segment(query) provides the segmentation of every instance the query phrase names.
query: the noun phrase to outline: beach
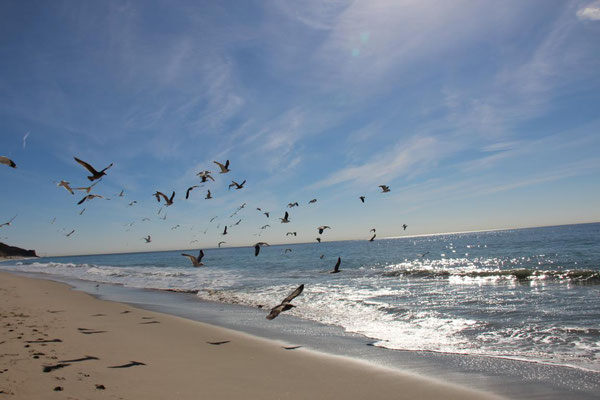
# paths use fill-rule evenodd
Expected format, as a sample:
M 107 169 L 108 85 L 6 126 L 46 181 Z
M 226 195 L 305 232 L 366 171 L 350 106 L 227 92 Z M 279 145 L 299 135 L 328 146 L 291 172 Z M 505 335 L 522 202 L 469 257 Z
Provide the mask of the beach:
M 299 399 L 304 398 L 390 398 L 473 399 L 496 398 L 488 394 L 442 382 L 345 358 L 320 354 L 302 349 L 285 350 L 282 343 L 255 337 L 239 332 L 173 316 L 139 309 L 122 303 L 100 300 L 88 294 L 72 290 L 67 284 L 19 276 L 3 272 L 0 276 L 0 348 L 1 394 L 17 399 L 46 398 L 140 398 L 149 399 L 210 397 L 221 398 Z

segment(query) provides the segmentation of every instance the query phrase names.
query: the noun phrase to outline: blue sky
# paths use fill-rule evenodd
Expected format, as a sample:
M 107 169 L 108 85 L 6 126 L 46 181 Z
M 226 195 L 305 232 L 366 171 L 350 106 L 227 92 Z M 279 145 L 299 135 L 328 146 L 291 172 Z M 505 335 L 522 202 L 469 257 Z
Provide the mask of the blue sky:
M 18 215 L 11 225 L 0 228 L 0 241 L 51 255 L 212 247 L 222 239 L 229 245 L 251 245 L 260 239 L 274 243 L 315 241 L 317 225 L 332 225 L 323 240 L 368 239 L 370 228 L 377 227 L 378 237 L 600 221 L 600 73 L 600 1 L 372 1 L 105 1 L 3 1 L 0 5 L 0 154 L 15 160 L 17 170 L 1 165 L 0 223 Z M 86 171 L 73 160 L 74 155 L 99 168 L 115 163 L 93 192 L 112 199 L 96 199 L 77 207 L 81 192 L 73 196 L 53 183 L 63 179 L 77 186 L 87 186 Z M 168 220 L 157 219 L 159 206 L 151 193 L 177 191 L 175 205 L 164 209 Z M 186 188 L 199 182 L 195 174 L 205 168 L 214 172 L 216 182 L 194 190 L 189 200 L 182 199 Z M 220 175 L 212 160 L 231 160 L 231 173 Z M 291 224 L 278 223 L 288 203 L 297 201 L 301 207 L 290 209 Z M 226 190 L 231 180 L 248 182 L 242 191 Z M 225 238 L 218 233 L 241 218 Z M 379 194 L 379 184 L 390 185 L 391 193 Z M 233 218 L 228 217 L 244 202 L 248 205 Z M 272 213 L 269 219 L 255 210 L 257 206 Z M 150 234 L 154 241 L 146 245 L 141 237 Z M 215 199 L 203 200 L 208 188 Z M 263 224 L 272 225 L 256 236 Z M 293 239 L 284 233 L 299 232 Z

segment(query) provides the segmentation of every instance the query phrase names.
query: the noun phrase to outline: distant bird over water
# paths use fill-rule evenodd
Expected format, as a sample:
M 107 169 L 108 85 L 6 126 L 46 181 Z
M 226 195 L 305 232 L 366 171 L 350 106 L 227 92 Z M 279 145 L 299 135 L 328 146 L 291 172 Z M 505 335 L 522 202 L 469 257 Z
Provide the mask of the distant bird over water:
M 92 175 L 87 177 L 90 181 L 93 181 L 101 178 L 101 177 L 106 175 L 105 172 L 107 170 L 113 166 L 113 162 L 108 166 L 100 171 L 98 171 L 91 166 L 91 165 L 86 162 L 81 160 L 76 157 L 74 157 L 75 161 L 77 162 L 89 171 Z
M 145 241 L 145 243 L 150 243 L 151 241 L 151 237 L 150 235 L 146 235 L 148 236 L 143 238 Z
M 373 240 L 374 242 L 375 236 L 376 238 L 376 233 L 374 233 L 372 237 L 370 237 L 372 238 L 368 240 L 372 242 Z
M 333 271 L 330 271 L 330 273 L 336 273 L 340 272 L 340 270 L 339 268 L 341 264 L 341 257 L 338 257 L 338 259 Z
M 0 164 L 6 165 L 13 168 L 16 168 L 16 164 L 12 160 L 7 157 L 3 156 L 0 156 Z
M 255 257 L 259 255 L 261 246 L 269 246 L 269 244 L 265 242 L 259 242 L 254 245 L 255 255 Z
M 185 256 L 189 258 L 192 263 L 194 267 L 199 267 L 204 265 L 201 261 L 204 256 L 204 254 L 203 250 L 200 250 L 199 253 L 198 257 L 195 257 L 195 256 L 183 253 L 180 254 L 183 256 Z
M 323 234 L 324 230 L 327 229 L 331 229 L 331 227 L 329 226 L 320 226 L 316 229 L 318 229 L 319 234 Z
M 304 283 L 296 289 L 278 305 L 272 308 L 269 313 L 266 317 L 266 319 L 271 320 L 277 317 L 280 313 L 291 309 L 296 306 L 291 304 L 291 301 L 299 295 L 301 294 L 304 288 Z
M 225 241 L 221 241 L 218 243 L 218 247 L 220 248 L 222 244 L 223 244 L 227 243 Z

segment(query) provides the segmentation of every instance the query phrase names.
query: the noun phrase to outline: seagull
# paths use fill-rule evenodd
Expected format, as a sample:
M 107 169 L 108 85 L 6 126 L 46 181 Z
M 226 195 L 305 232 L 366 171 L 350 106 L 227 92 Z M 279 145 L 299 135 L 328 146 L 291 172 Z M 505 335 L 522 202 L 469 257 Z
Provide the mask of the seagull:
M 265 242 L 259 242 L 254 245 L 255 252 L 255 256 L 258 256 L 260 251 L 261 246 L 269 246 L 269 244 Z
M 323 253 L 320 257 L 320 259 L 323 259 L 324 258 L 324 254 Z
M 150 221 L 151 219 L 147 217 L 146 217 L 141 220 L 143 221 Z
M 70 237 L 75 231 L 76 230 L 72 230 L 72 231 L 64 236 L 69 237 Z
M 426 256 L 425 255 L 429 254 L 431 252 L 428 251 L 424 253 L 421 255 L 422 258 Z
M 221 241 L 218 243 L 218 247 L 220 248 L 222 244 L 227 243 L 225 241 Z
M 173 204 L 175 194 L 174 190 L 173 192 L 170 198 L 169 198 L 164 194 L 161 192 L 157 191 L 154 195 L 159 203 L 161 195 L 164 198 L 165 202 L 165 206 L 169 206 Z
M 218 218 L 218 216 L 214 216 L 216 217 L 211 218 L 209 222 L 209 223 L 212 222 L 214 221 L 212 220 L 216 220 L 214 219 Z
M 341 264 L 341 259 L 339 256 L 338 259 L 333 271 L 330 271 L 330 273 L 336 273 L 340 272 L 339 268 Z
M 235 226 L 239 225 L 239 224 L 242 220 L 243 219 L 239 219 L 235 224 L 232 225 Z
M 289 220 L 289 216 L 288 212 L 285 212 L 284 218 L 279 218 L 281 221 L 281 223 L 287 223 L 291 222 Z
M 127 205 L 132 206 L 138 202 L 134 200 L 134 201 L 131 202 Z
M 59 187 L 64 187 L 67 191 L 73 195 L 74 193 L 71 187 L 69 186 L 70 184 L 69 182 L 62 180 L 56 185 Z
M 225 226 L 224 230 L 222 234 L 222 235 L 226 235 L 227 233 L 227 226 Z
M 90 193 L 92 188 L 103 179 L 100 179 L 99 181 L 87 187 L 72 188 L 74 189 L 72 190 L 80 190 L 84 191 L 88 194 Z
M 79 213 L 79 215 L 81 215 L 85 212 L 86 208 L 82 209 Z
M 221 169 L 220 173 L 222 174 L 230 172 L 229 165 L 229 160 L 227 160 L 225 164 L 222 164 L 216 161 L 213 161 L 213 163 L 217 164 L 220 168 Z
M 211 193 L 209 189 L 205 198 L 206 199 L 212 199 Z
M 378 188 L 379 186 L 382 190 L 382 193 L 390 192 L 389 186 L 385 185 L 379 185 Z
M 288 252 L 292 252 L 292 249 L 288 248 L 287 247 L 284 251 L 284 255 L 285 254 Z
M 196 188 L 201 186 L 195 185 L 193 186 L 192 186 L 187 189 L 185 199 L 187 200 L 189 197 L 190 192 L 195 188 Z
M 369 241 L 372 241 L 370 242 L 374 241 L 375 237 L 376 237 L 376 233 L 374 233 L 374 234 Z
M 403 224 L 402 226 L 404 231 L 405 229 L 406 231 L 406 229 L 408 225 L 407 224 Z
M 320 243 L 321 243 L 321 239 L 322 238 L 318 237 L 315 239 Z
M 246 182 L 246 180 L 245 180 L 240 184 L 236 183 L 238 182 L 232 181 L 233 182 L 229 185 L 228 189 L 232 188 L 230 187 L 235 187 L 236 190 L 241 190 Z
M 259 229 L 263 230 L 271 226 L 267 224 L 268 225 L 264 225 Z
M 54 224 L 56 220 L 56 217 L 54 217 L 51 223 L 52 224 Z
M 316 198 L 311 200 L 307 203 L 310 204 L 318 202 L 317 201 L 317 199 Z
M 323 234 L 324 230 L 327 229 L 331 229 L 331 227 L 329 226 L 321 226 L 317 228 L 319 233 L 319 234 Z
M 10 226 L 12 221 L 16 218 L 17 215 L 16 215 L 13 217 L 7 222 L 0 224 L 0 227 L 6 226 Z
M 148 236 L 143 238 L 145 241 L 145 243 L 150 243 L 151 241 L 151 237 L 149 234 Z
M 95 198 L 104 198 L 104 197 L 100 195 L 88 194 L 77 203 L 79 205 L 80 205 L 87 200 L 91 200 Z
M 292 208 L 296 206 L 299 206 L 298 202 L 293 202 L 295 203 L 288 203 L 287 207 L 290 208 Z
M 180 225 L 178 224 L 174 226 L 170 229 L 173 230 L 174 230 L 180 227 Z
M 266 215 L 267 218 L 269 218 L 270 214 L 270 212 L 265 212 L 262 214 Z
M 266 317 L 266 319 L 271 320 L 277 317 L 281 312 L 289 310 L 295 306 L 290 303 L 294 298 L 301 294 L 304 288 L 304 283 L 296 289 L 278 305 L 271 309 L 269 314 Z
M 297 236 L 297 232 L 287 232 L 286 235 L 287 236 L 291 235 L 296 236 Z
M 359 198 L 363 204 L 365 202 L 365 198 L 367 197 L 364 196 L 360 196 Z
M 75 157 L 74 158 L 76 162 L 77 162 L 89 171 L 92 175 L 87 178 L 91 181 L 98 179 L 99 179 L 103 176 L 106 176 L 105 171 L 109 169 L 109 168 L 113 166 L 113 162 L 108 166 L 100 171 L 96 171 L 91 165 Z
M 183 253 L 180 254 L 183 256 L 184 256 L 188 257 L 191 261 L 194 267 L 199 267 L 204 265 L 201 261 L 204 256 L 204 254 L 203 250 L 200 250 L 199 253 L 198 257 L 195 257 L 195 256 Z
M 124 190 L 120 190 L 122 191 L 118 194 L 118 197 L 123 197 L 124 195 Z
M 211 171 L 202 171 L 196 175 L 201 178 L 201 182 L 203 183 L 207 182 L 207 179 L 211 179 L 214 183 L 214 178 L 210 175 L 211 173 Z
M 10 159 L 9 158 L 4 156 L 0 156 L 0 164 L 3 164 L 9 166 L 13 168 L 16 168 L 16 164 Z

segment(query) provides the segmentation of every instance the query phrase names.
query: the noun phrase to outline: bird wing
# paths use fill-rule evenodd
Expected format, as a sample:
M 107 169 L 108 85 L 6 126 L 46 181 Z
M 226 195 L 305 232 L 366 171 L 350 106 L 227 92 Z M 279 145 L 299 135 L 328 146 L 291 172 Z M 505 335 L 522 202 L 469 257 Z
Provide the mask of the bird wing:
M 289 216 L 288 212 L 286 211 L 284 216 L 284 220 L 285 218 L 287 220 Z
M 185 256 L 189 258 L 194 264 L 198 263 L 198 261 L 195 256 L 183 253 L 180 254 L 183 256 Z
M 301 294 L 304 288 L 304 284 L 302 284 L 296 289 L 288 296 L 282 301 L 281 305 L 283 305 L 287 303 L 289 303 L 296 297 Z
M 220 168 L 222 172 L 226 170 L 226 166 L 219 162 L 215 161 L 212 162 L 216 164 L 220 167 Z
M 89 197 L 87 196 L 86 196 L 80 200 L 77 204 L 80 205 Z
M 257 245 L 256 243 L 254 247 L 255 251 L 255 256 L 259 256 L 258 255 L 260 251 L 260 245 L 258 242 Z
M 341 257 L 338 257 L 338 259 L 334 268 L 334 272 L 339 272 L 339 268 L 341 264 Z
M 174 198 L 175 194 L 175 192 L 174 190 L 169 200 L 169 202 L 172 202 Z M 165 197 L 166 199 L 166 196 Z
M 199 253 L 198 258 L 197 258 L 199 262 L 201 261 L 204 256 L 204 254 L 203 250 L 200 250 Z
M 375 233 L 370 240 L 371 241 L 373 241 L 375 239 L 376 235 Z
M 91 165 L 86 162 L 81 160 L 76 157 L 74 157 L 75 161 L 77 162 L 84 167 L 91 173 L 94 175 L 97 175 L 98 173 Z
M 157 191 L 154 195 L 157 199 L 158 202 L 160 202 L 160 197 L 163 197 L 165 201 L 166 202 L 170 201 L 169 200 L 166 195 L 161 192 L 159 192 Z
M 113 166 L 113 163 L 111 163 L 111 164 L 107 166 L 107 167 L 100 171 L 101 173 L 104 172 Z

